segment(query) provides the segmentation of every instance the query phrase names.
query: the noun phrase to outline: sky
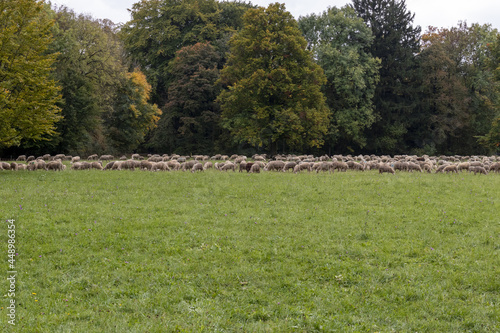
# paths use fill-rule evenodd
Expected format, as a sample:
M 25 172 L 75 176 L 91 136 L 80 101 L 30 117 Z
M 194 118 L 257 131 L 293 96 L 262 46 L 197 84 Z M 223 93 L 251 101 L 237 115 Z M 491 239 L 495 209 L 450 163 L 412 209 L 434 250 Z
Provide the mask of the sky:
M 415 14 L 414 25 L 422 26 L 422 32 L 426 32 L 428 25 L 440 28 L 456 27 L 459 21 L 466 21 L 469 25 L 473 23 L 486 24 L 491 24 L 493 28 L 500 29 L 500 0 L 406 0 L 407 9 Z M 115 23 L 124 23 L 130 19 L 130 15 L 127 9 L 132 7 L 133 3 L 139 2 L 139 0 L 51 0 L 53 5 L 64 5 L 79 13 L 91 14 L 94 18 L 109 19 Z M 348 0 L 286 0 L 282 1 L 272 0 L 252 0 L 253 4 L 266 7 L 271 3 L 278 2 L 285 3 L 286 8 L 296 18 L 314 13 L 318 14 L 330 7 L 342 7 L 352 2 Z

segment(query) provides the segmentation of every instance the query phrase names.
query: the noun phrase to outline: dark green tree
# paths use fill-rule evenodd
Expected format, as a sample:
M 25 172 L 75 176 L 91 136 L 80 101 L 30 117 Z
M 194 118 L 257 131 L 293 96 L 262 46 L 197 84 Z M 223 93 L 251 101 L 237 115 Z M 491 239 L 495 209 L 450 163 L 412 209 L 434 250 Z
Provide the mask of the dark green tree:
M 349 152 L 349 150 L 363 148 L 367 144 L 364 131 L 375 121 L 373 99 L 376 85 L 379 78 L 378 72 L 381 62 L 367 52 L 373 41 L 372 31 L 350 6 L 346 6 L 340 9 L 333 7 L 319 15 L 312 14 L 299 19 L 299 25 L 317 62 L 324 69 L 327 79 L 327 84 L 322 88 L 332 115 L 328 138 L 326 144 L 339 152 Z
M 437 153 L 458 154 L 466 155 L 471 154 L 485 153 L 489 151 L 478 144 L 477 137 L 483 142 L 483 137 L 488 133 L 497 114 L 500 100 L 498 81 L 495 77 L 493 61 L 495 61 L 494 51 L 491 47 L 496 43 L 498 32 L 487 25 L 474 24 L 470 26 L 461 22 L 458 26 L 450 29 L 432 29 L 422 37 L 423 47 L 420 56 L 423 78 L 423 88 L 421 112 L 423 125 L 422 136 L 431 135 L 430 140 Z
M 146 75 L 153 88 L 153 101 L 161 106 L 168 102 L 168 89 L 170 82 L 170 63 L 175 57 L 177 51 L 183 47 L 195 44 L 199 42 L 214 41 L 222 37 L 227 33 L 235 30 L 241 23 L 241 15 L 250 5 L 240 2 L 231 3 L 225 2 L 220 3 L 215 0 L 149 0 L 135 3 L 131 10 L 132 19 L 121 28 L 121 35 L 130 58 L 134 66 L 138 66 Z
M 375 91 L 374 102 L 377 117 L 375 122 L 367 132 L 368 150 L 379 153 L 403 153 L 408 152 L 408 147 L 418 144 L 409 131 L 416 121 L 414 117 L 418 101 L 420 81 L 418 72 L 419 66 L 416 56 L 420 50 L 420 27 L 411 25 L 415 15 L 408 11 L 404 0 L 353 0 L 353 6 L 358 14 L 368 25 L 371 29 L 375 39 L 367 50 L 374 57 L 381 59 L 380 80 Z
M 115 96 L 115 92 L 126 72 L 121 44 L 115 32 L 115 26 L 109 21 L 96 20 L 89 16 L 79 15 L 65 7 L 59 7 L 55 13 L 56 25 L 54 31 L 54 41 L 50 49 L 58 54 L 55 66 L 54 76 L 62 87 L 63 100 L 61 104 L 63 119 L 58 125 L 58 131 L 60 135 L 51 141 L 53 151 L 83 154 L 106 151 L 110 149 L 105 137 L 105 131 L 102 120 L 103 114 L 112 112 Z
M 59 90 L 55 82 L 50 76 L 55 55 L 47 51 L 52 39 L 51 29 L 54 24 L 49 15 L 49 10 L 42 1 L 20 0 L 1 0 L 0 5 L 0 147 L 18 146 L 22 140 L 42 140 L 55 133 L 55 125 L 60 119 L 60 108 L 56 105 L 60 99 Z
M 164 114 L 153 138 L 153 144 L 156 150 L 170 153 L 175 152 L 187 154 L 194 153 L 209 153 L 213 151 L 218 135 L 221 130 L 219 126 L 220 118 L 220 110 L 215 100 L 220 90 L 215 84 L 219 76 L 220 55 L 211 44 L 207 42 L 184 47 L 178 51 L 172 65 L 171 83 L 168 92 L 169 98 L 168 102 L 164 107 Z
M 231 38 L 230 45 L 230 54 L 227 64 L 221 72 L 220 84 L 225 88 L 217 98 L 221 105 L 223 126 L 229 129 L 235 140 L 248 143 L 254 146 L 266 146 L 273 155 L 277 152 L 277 144 L 283 142 L 291 148 L 321 147 L 328 129 L 329 111 L 320 88 L 326 81 L 323 71 L 313 60 L 312 53 L 306 49 L 307 43 L 300 31 L 297 23 L 290 13 L 286 11 L 284 4 L 274 3 L 267 8 L 250 9 L 243 15 L 244 27 Z

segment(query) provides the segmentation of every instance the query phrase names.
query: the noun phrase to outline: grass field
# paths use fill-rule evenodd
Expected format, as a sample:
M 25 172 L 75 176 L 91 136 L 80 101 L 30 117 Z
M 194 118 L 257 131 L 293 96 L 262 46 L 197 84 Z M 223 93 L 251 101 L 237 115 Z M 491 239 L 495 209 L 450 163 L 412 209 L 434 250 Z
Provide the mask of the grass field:
M 203 173 L 123 171 L 67 171 L 61 172 L 22 172 L 0 171 L 0 216 L 3 221 L 14 218 L 16 229 L 16 327 L 7 323 L 8 288 L 7 223 L 2 223 L 0 232 L 3 299 L 0 315 L 1 327 L 19 332 L 384 332 L 500 332 L 500 175 L 397 173 L 380 175 L 376 171 L 327 174 L 239 173 L 211 171 Z

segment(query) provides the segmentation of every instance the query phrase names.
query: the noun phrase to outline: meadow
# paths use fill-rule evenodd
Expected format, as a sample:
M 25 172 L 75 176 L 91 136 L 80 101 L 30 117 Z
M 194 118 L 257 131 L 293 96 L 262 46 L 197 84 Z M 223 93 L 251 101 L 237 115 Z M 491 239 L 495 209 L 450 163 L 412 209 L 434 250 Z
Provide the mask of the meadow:
M 256 174 L 210 171 L 201 173 L 125 171 L 67 170 L 61 172 L 39 171 L 0 171 L 0 218 L 16 220 L 16 326 L 7 323 L 8 288 L 7 223 L 0 224 L 2 291 L 1 328 L 14 332 L 500 332 L 500 175 L 402 173 L 378 175 L 378 171 L 293 174 L 272 172 Z

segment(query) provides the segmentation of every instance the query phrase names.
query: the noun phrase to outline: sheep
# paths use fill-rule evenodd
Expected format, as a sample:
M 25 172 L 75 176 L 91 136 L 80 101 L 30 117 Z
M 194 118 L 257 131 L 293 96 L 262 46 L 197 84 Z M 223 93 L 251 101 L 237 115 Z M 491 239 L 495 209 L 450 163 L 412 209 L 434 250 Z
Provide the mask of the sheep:
M 459 163 L 457 167 L 458 171 L 461 171 L 465 169 L 465 170 L 469 170 L 470 164 L 469 162 L 461 162 L 463 163 Z
M 34 159 L 35 161 L 35 157 L 33 155 L 29 155 L 31 156 L 27 157 L 26 161 L 29 162 L 33 161 Z
M 191 170 L 196 163 L 198 163 L 198 162 L 194 160 L 189 160 L 191 161 L 184 162 L 180 165 L 182 165 L 181 169 L 182 171 Z
M 124 161 L 115 161 L 113 162 L 109 162 L 114 164 L 112 166 L 111 169 L 114 170 L 121 170 L 121 165 L 126 162 Z
M 231 163 L 232 162 L 228 162 L 221 167 L 220 168 L 221 172 L 222 171 L 234 170 L 232 171 L 235 172 L 235 164 Z
M 91 163 L 91 167 L 92 169 L 103 170 L 102 162 L 98 161 L 94 161 Z
M 195 163 L 191 169 L 192 174 L 193 173 L 197 171 L 198 171 L 202 172 L 203 170 L 203 164 L 201 163 Z
M 17 166 L 17 170 L 27 170 L 27 165 L 25 164 L 18 164 Z
M 141 160 L 139 163 L 141 171 L 142 170 L 147 170 L 151 171 L 153 168 L 153 163 L 157 163 L 156 162 L 152 162 L 148 160 Z
M 170 169 L 167 164 L 167 162 L 166 162 L 160 161 L 162 162 L 158 162 L 154 163 L 152 170 L 153 171 L 170 171 Z
M 499 173 L 500 171 L 500 162 L 496 162 L 491 165 L 490 164 L 489 170 L 490 172 L 493 171 L 497 173 Z
M 246 170 L 247 162 L 245 161 L 241 161 L 239 165 L 239 172 L 243 172 L 241 171 Z
M 469 172 L 474 172 L 474 175 L 476 175 L 476 173 L 480 173 L 486 175 L 488 174 L 488 172 L 484 167 L 480 166 L 472 166 L 469 168 Z
M 256 163 L 252 163 L 252 164 L 249 171 L 247 172 L 252 173 L 260 173 L 260 165 Z
M 115 163 L 115 161 L 110 161 L 112 162 L 107 163 L 104 168 L 104 170 L 107 170 L 112 169 L 112 168 Z
M 432 165 L 428 163 L 425 163 L 421 166 L 422 170 L 428 171 L 426 172 L 431 173 L 432 167 Z
M 74 156 L 71 160 L 71 164 L 75 163 L 80 161 L 80 157 L 78 156 Z
M 105 161 L 109 161 L 114 159 L 113 155 L 101 155 L 99 159 Z
M 248 173 L 249 173 L 253 165 L 255 164 L 259 165 L 259 173 L 260 171 L 260 165 L 257 163 L 251 162 L 247 162 L 245 166 L 245 168 L 247 172 Z
M 204 170 L 207 170 L 213 167 L 213 163 L 209 161 L 210 162 L 206 162 L 203 167 Z
M 445 171 L 448 175 L 449 172 L 455 173 L 458 173 L 458 168 L 456 164 L 452 164 L 447 166 L 442 170 L 443 174 Z
M 270 161 L 266 166 L 264 169 L 264 171 L 274 171 L 272 170 L 278 171 L 282 170 L 285 165 L 285 162 L 275 160 L 277 161 Z
M 334 170 L 337 169 L 340 171 L 346 172 L 348 168 L 348 164 L 344 162 L 338 161 L 336 162 L 332 162 L 332 163 Z
M 118 170 L 123 170 L 128 169 L 134 171 L 136 167 L 139 167 L 140 169 L 140 161 L 133 161 L 135 160 L 130 159 L 129 160 L 123 161 L 120 164 L 118 168 Z M 137 166 L 136 162 L 139 164 Z
M 414 170 L 417 171 L 422 172 L 422 169 L 420 165 L 413 162 L 408 162 L 408 171 L 413 172 Z
M 327 172 L 333 173 L 334 171 L 333 162 L 317 162 L 313 167 L 316 171 L 316 173 L 319 173 L 319 171 L 325 171 L 323 172 L 329 171 Z
M 349 169 L 353 170 L 364 171 L 365 169 L 365 168 L 364 164 L 359 163 L 352 161 L 348 162 L 347 161 L 347 165 L 349 166 Z
M 64 166 L 61 160 L 54 160 L 56 161 L 51 161 L 46 164 L 45 166 L 45 170 L 63 171 L 63 167 Z
M 21 155 L 15 160 L 18 161 L 26 161 L 26 155 Z
M 89 156 L 88 156 L 87 160 L 97 160 L 98 156 L 97 154 L 93 154 Z
M 283 167 L 282 171 L 285 172 L 289 170 L 292 170 L 292 173 L 294 169 L 297 164 L 296 162 L 290 161 L 291 162 L 286 162 L 284 166 Z
M 71 169 L 76 170 L 80 170 L 82 166 L 82 163 L 80 162 L 75 162 L 77 163 L 73 163 L 71 167 Z
M 303 170 L 307 170 L 309 173 L 312 169 L 312 167 L 311 163 L 307 162 L 304 162 L 300 163 L 295 166 L 293 171 L 295 174 Z
M 144 158 L 139 154 L 132 154 L 131 159 L 136 160 L 143 160 Z
M 378 165 L 379 173 L 380 174 L 381 174 L 385 172 L 388 173 L 395 174 L 395 172 L 393 168 L 387 164 L 383 163 L 382 163 Z
M 167 166 L 168 167 L 172 170 L 179 170 L 181 166 L 181 165 L 177 160 L 173 159 L 171 160 L 166 162 Z

